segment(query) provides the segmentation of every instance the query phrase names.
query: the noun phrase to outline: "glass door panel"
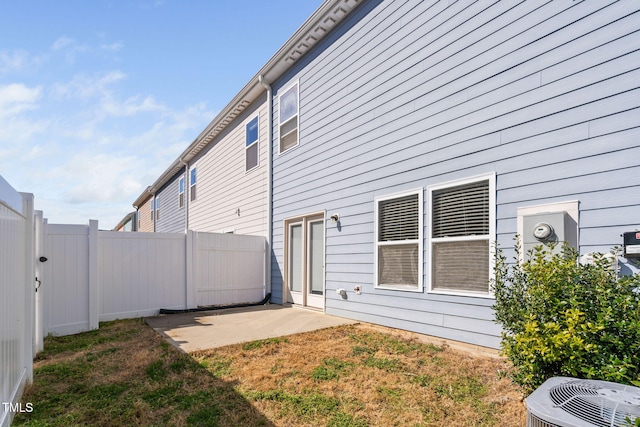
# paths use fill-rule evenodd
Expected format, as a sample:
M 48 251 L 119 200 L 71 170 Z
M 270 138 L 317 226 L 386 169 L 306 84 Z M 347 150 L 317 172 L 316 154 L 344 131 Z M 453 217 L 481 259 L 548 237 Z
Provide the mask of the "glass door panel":
M 303 229 L 302 224 L 291 224 L 289 229 L 288 278 L 288 282 L 290 297 L 290 302 L 301 304 L 303 303 L 303 298 L 302 294 L 304 277 L 303 274 L 303 261 L 304 257 L 303 246 Z
M 309 293 L 316 295 L 323 295 L 324 281 L 323 267 L 324 263 L 324 221 L 309 222 Z

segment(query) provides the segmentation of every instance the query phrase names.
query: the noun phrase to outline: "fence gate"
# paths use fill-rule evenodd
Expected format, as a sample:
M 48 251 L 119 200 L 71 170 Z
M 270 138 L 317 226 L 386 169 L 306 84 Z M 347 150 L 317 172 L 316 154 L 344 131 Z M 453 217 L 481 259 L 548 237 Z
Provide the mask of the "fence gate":
M 79 333 L 90 329 L 90 309 L 89 262 L 89 226 L 83 225 L 72 225 L 44 224 L 43 253 L 48 260 L 40 265 L 42 274 L 41 283 L 39 290 L 41 300 L 43 304 L 43 332 L 45 336 L 50 333 L 54 335 L 65 335 Z

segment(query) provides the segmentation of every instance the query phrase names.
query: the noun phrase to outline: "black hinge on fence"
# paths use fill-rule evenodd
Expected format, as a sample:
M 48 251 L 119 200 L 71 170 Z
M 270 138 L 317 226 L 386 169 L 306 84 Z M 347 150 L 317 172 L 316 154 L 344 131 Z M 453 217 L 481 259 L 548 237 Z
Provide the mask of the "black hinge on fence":
M 37 293 L 39 288 L 40 288 L 41 284 L 41 282 L 38 278 L 37 276 L 35 279 L 36 284 L 35 288 L 35 292 Z

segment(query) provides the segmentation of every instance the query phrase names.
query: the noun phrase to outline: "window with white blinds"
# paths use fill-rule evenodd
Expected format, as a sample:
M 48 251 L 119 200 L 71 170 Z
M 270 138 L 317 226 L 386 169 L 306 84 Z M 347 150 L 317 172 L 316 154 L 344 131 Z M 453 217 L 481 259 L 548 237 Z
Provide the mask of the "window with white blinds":
M 429 189 L 430 217 L 431 228 L 430 237 L 431 290 L 444 292 L 478 294 L 488 295 L 491 266 L 491 257 L 490 242 L 492 238 L 495 206 L 493 206 L 494 178 L 490 177 Z
M 380 198 L 376 200 L 376 287 L 418 291 L 422 290 L 422 190 L 393 197 Z
M 442 190 L 434 191 L 432 197 L 432 237 L 437 238 L 476 235 L 489 235 L 489 184 L 487 180 L 478 182 Z

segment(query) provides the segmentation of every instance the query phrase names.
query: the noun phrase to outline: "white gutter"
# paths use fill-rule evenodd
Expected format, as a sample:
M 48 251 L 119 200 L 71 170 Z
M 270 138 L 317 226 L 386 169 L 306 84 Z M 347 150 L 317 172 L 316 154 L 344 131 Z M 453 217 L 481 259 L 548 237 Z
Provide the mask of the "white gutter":
M 267 139 L 268 143 L 267 186 L 267 236 L 266 271 L 266 292 L 271 294 L 271 262 L 273 226 L 272 193 L 272 184 L 273 178 L 272 174 L 273 146 L 272 136 L 273 122 L 273 113 L 272 90 L 271 85 L 264 79 L 263 75 L 259 75 L 259 82 L 265 89 L 267 93 L 267 115 L 268 119 L 267 126 L 268 137 Z

